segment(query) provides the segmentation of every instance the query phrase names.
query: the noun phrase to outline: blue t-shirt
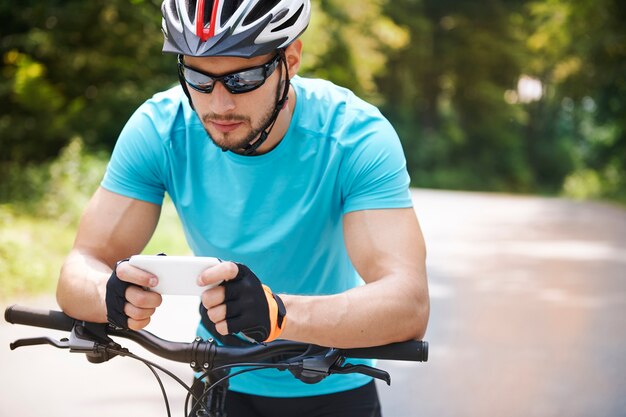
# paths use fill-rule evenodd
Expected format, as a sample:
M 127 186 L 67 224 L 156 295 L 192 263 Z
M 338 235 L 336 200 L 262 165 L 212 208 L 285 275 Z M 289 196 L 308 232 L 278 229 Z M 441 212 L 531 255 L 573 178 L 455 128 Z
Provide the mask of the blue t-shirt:
M 161 205 L 165 191 L 169 194 L 179 214 L 188 243 L 195 255 L 217 257 L 246 264 L 276 293 L 318 295 L 339 293 L 363 283 L 349 259 L 343 240 L 342 214 L 358 210 L 411 207 L 408 176 L 403 152 L 396 132 L 375 107 L 361 100 L 348 90 L 322 80 L 294 77 L 292 82 L 297 98 L 290 126 L 282 141 L 271 152 L 256 156 L 245 156 L 223 151 L 214 145 L 179 86 L 157 94 L 135 112 L 121 133 L 101 186 L 115 193 Z M 230 383 L 231 390 L 259 395 L 286 397 L 318 395 L 356 388 L 369 382 L 370 378 L 362 375 L 332 375 L 318 384 L 308 385 L 297 380 L 287 372 L 262 370 L 234 377 Z M 209 333 L 200 324 L 198 334 L 206 338 Z

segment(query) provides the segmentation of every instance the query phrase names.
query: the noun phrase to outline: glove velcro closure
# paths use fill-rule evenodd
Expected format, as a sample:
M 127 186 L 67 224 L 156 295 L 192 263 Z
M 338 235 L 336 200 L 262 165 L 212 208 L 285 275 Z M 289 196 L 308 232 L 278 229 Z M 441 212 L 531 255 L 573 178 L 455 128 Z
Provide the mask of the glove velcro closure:
M 272 293 L 271 289 L 267 285 L 262 285 L 267 301 L 269 311 L 270 325 L 270 332 L 265 342 L 270 342 L 280 337 L 285 327 L 286 321 L 286 309 L 282 300 L 280 297 Z

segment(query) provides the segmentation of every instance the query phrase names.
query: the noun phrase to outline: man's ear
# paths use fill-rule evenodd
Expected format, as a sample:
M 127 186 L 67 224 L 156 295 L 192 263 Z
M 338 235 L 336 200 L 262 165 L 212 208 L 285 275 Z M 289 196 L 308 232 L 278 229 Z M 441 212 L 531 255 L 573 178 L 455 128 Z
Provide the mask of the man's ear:
M 299 39 L 297 39 L 289 45 L 287 47 L 285 50 L 285 55 L 287 63 L 290 78 L 297 74 L 300 66 L 301 61 L 302 45 L 302 41 Z

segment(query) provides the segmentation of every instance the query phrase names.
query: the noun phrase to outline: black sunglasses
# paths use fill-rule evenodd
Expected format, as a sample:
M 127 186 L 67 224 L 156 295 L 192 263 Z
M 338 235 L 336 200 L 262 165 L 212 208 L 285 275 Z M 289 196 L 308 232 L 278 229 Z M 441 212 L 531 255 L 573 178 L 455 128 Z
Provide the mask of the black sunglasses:
M 232 73 L 220 76 L 216 76 L 185 65 L 183 55 L 178 55 L 178 72 L 180 80 L 186 82 L 190 87 L 199 92 L 204 93 L 211 93 L 217 81 L 220 81 L 229 92 L 233 94 L 239 94 L 248 92 L 258 88 L 263 85 L 265 81 L 275 70 L 278 67 L 281 55 L 278 52 L 270 61 L 265 64 L 240 70 Z

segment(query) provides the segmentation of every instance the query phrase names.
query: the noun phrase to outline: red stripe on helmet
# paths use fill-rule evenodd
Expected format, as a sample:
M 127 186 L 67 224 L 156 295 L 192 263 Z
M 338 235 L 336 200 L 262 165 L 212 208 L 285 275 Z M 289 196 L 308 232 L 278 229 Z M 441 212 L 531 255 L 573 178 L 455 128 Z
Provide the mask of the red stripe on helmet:
M 209 27 L 209 31 L 208 35 L 209 37 L 213 37 L 215 33 L 215 29 L 217 17 L 217 12 L 219 8 L 219 0 L 215 0 L 213 5 L 211 19 Z
M 196 6 L 196 35 L 201 38 L 202 41 L 205 41 L 214 36 L 215 32 L 215 25 L 217 17 L 217 12 L 219 0 L 214 0 L 209 28 L 208 29 L 204 27 L 204 20 L 205 0 L 198 0 Z

